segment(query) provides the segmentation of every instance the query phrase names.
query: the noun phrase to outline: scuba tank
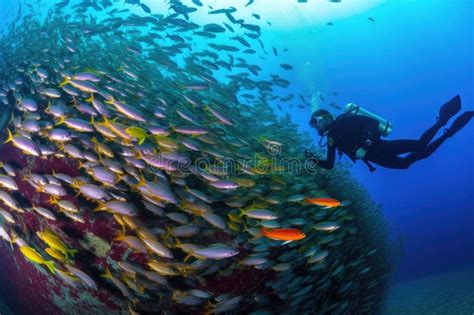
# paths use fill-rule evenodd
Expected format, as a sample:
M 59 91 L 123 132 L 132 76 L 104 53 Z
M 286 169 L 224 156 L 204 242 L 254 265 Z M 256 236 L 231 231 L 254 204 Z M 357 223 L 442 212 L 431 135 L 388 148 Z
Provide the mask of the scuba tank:
M 360 115 L 372 118 L 378 121 L 379 123 L 379 130 L 382 136 L 386 137 L 391 133 L 392 129 L 392 123 L 387 120 L 369 111 L 364 109 L 357 105 L 353 103 L 348 103 L 344 111 L 347 115 L 348 114 Z

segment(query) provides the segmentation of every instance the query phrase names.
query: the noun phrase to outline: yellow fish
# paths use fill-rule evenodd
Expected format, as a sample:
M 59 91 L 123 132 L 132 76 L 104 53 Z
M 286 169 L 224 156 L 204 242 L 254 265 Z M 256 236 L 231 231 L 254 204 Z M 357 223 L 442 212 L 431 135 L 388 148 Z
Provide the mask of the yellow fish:
M 77 253 L 77 250 L 73 250 L 68 248 L 66 244 L 60 240 L 58 236 L 56 236 L 53 232 L 49 230 L 46 230 L 42 232 L 40 231 L 36 232 L 36 233 L 40 239 L 44 241 L 48 246 L 63 254 L 67 258 L 70 256 L 72 256 Z
M 125 129 L 125 132 L 132 137 L 136 138 L 138 141 L 138 143 L 139 145 L 144 144 L 143 143 L 148 136 L 148 134 L 146 130 L 142 128 L 133 126 Z
M 60 252 L 52 248 L 49 247 L 45 249 L 45 251 L 48 255 L 57 260 L 64 263 L 69 263 L 69 261 L 67 257 Z
M 109 158 L 113 158 L 114 157 L 114 153 L 112 149 L 108 146 L 106 144 L 99 142 L 94 136 L 91 140 L 91 142 L 95 144 L 95 148 L 99 155 L 102 154 Z
M 178 148 L 179 148 L 179 144 L 175 140 L 161 136 L 154 136 L 154 138 L 157 144 L 162 147 L 166 149 L 174 150 Z
M 268 173 L 269 173 L 269 167 L 264 166 L 263 168 L 265 169 L 260 169 L 260 167 L 253 168 L 249 169 L 254 173 L 260 175 L 264 175 Z
M 240 185 L 242 187 L 252 187 L 256 184 L 254 180 L 245 178 L 239 178 L 233 177 L 229 179 Z
M 20 249 L 21 253 L 30 261 L 39 264 L 44 265 L 53 273 L 55 273 L 55 266 L 53 261 L 47 261 L 34 249 L 28 246 L 24 246 L 20 247 Z
M 243 223 L 243 219 L 237 214 L 232 213 L 228 213 L 227 215 L 231 221 L 236 222 L 234 223 L 239 223 L 239 224 Z
M 239 233 L 240 231 L 240 227 L 234 222 L 231 221 L 227 222 L 228 227 L 233 231 Z

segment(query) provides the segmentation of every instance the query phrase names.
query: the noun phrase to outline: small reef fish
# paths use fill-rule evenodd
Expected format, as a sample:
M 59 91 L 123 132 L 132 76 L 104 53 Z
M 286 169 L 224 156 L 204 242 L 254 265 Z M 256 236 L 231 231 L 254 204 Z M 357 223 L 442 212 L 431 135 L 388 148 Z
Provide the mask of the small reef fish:
M 346 206 L 350 204 L 350 201 L 342 201 L 342 202 L 332 198 L 325 198 L 322 197 L 318 198 L 305 198 L 304 201 L 305 203 L 310 204 L 318 205 L 328 209 L 331 208 L 342 206 Z
M 261 232 L 262 236 L 275 240 L 288 241 L 293 241 L 300 240 L 306 237 L 306 235 L 301 230 L 292 228 L 279 228 L 275 229 L 265 228 L 261 228 Z

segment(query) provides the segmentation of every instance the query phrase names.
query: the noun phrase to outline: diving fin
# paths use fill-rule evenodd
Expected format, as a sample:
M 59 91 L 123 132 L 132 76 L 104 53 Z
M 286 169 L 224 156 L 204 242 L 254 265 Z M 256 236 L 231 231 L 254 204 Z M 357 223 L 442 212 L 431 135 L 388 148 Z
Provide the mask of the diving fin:
M 474 116 L 474 111 L 466 111 L 458 117 L 456 119 L 453 123 L 450 128 L 445 130 L 445 134 L 446 133 L 448 137 L 452 137 L 452 136 L 463 128 Z
M 461 99 L 459 95 L 456 95 L 456 96 L 447 102 L 443 105 L 441 107 L 439 111 L 438 121 L 442 126 L 446 125 L 450 118 L 454 116 L 456 114 L 461 110 Z

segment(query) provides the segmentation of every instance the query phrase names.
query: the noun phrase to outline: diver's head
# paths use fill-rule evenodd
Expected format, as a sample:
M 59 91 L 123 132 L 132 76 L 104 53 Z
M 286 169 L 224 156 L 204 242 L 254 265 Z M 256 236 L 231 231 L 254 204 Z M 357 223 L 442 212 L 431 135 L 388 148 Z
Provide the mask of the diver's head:
M 315 128 L 320 136 L 323 136 L 329 129 L 334 120 L 334 118 L 329 111 L 328 111 L 324 109 L 319 109 L 313 113 L 309 122 L 309 123 L 312 128 Z

